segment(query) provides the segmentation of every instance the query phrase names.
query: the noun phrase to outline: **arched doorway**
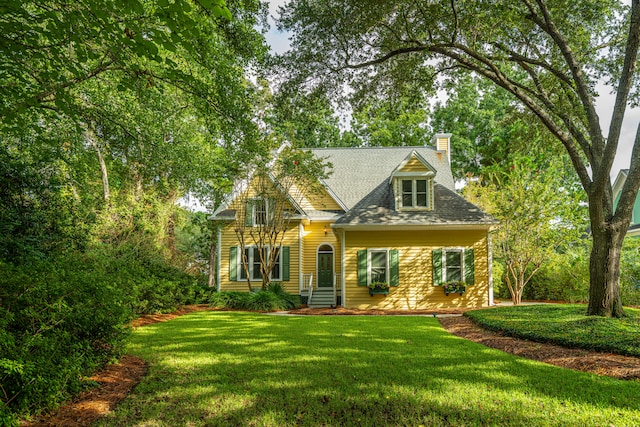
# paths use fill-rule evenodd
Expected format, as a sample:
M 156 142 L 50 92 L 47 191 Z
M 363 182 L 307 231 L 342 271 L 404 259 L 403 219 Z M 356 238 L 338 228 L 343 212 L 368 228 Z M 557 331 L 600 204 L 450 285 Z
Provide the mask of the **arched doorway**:
M 317 286 L 320 288 L 333 288 L 334 272 L 334 251 L 332 246 L 327 244 L 323 244 L 318 247 L 317 254 Z

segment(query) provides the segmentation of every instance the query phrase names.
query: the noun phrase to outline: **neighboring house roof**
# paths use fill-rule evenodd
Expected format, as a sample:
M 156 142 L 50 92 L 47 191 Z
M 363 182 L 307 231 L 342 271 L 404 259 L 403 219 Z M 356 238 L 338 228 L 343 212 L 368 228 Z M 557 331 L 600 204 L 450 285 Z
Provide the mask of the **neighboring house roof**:
M 328 193 L 346 211 L 317 210 L 303 211 L 310 220 L 334 220 L 333 228 L 355 228 L 389 226 L 401 227 L 432 226 L 489 226 L 497 224 L 496 220 L 455 192 L 454 181 L 446 152 L 437 150 L 432 146 L 401 147 L 318 148 L 310 150 L 318 157 L 332 164 L 332 172 L 323 182 Z M 430 170 L 435 171 L 433 193 L 433 210 L 396 211 L 394 194 L 390 179 L 410 157 L 414 156 Z M 217 210 L 213 217 L 220 220 L 232 220 L 236 211 L 229 210 L 227 205 Z
M 629 173 L 629 169 L 621 169 L 616 177 L 612 188 L 613 192 L 614 199 L 616 199 L 624 184 L 625 183 Z
M 618 203 L 620 199 L 623 186 L 624 186 L 629 174 L 629 169 L 621 169 L 616 177 L 616 178 L 612 187 L 613 193 L 613 204 L 614 210 L 617 209 Z M 640 204 L 637 196 L 632 213 L 631 223 L 627 232 L 627 236 L 640 237 L 640 222 L 639 218 L 640 214 Z

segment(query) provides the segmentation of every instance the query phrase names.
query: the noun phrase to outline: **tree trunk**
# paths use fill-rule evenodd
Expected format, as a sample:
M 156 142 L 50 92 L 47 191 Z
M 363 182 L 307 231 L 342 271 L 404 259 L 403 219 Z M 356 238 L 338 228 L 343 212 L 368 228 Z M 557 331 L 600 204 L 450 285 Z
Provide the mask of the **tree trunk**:
M 95 150 L 97 154 L 99 164 L 101 172 L 101 176 L 103 185 L 103 190 L 104 198 L 105 202 L 109 202 L 110 194 L 110 189 L 108 177 L 108 172 L 106 164 L 102 155 L 100 147 L 96 139 L 95 132 L 94 134 L 93 130 L 87 129 L 85 133 L 85 136 Z
M 173 262 L 177 257 L 176 241 L 175 224 L 175 214 L 173 211 L 169 216 L 167 222 L 167 234 L 166 243 L 170 253 L 171 259 Z
M 209 273 L 208 284 L 209 287 L 214 287 L 216 284 L 216 273 L 217 265 L 216 261 L 217 255 L 217 235 L 218 231 L 217 226 L 214 225 L 211 237 L 211 243 L 210 247 L 208 273 Z
M 606 224 L 592 229 L 593 239 L 593 245 L 590 258 L 590 291 L 588 311 L 588 315 L 612 317 L 625 317 L 620 296 L 620 263 L 621 251 L 626 229 L 620 230 Z

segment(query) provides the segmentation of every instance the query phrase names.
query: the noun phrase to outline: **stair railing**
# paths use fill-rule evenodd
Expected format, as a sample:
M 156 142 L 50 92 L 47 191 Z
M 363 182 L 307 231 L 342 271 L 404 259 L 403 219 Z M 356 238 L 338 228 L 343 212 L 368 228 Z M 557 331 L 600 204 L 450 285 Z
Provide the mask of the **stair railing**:
M 312 297 L 313 293 L 313 274 L 311 273 L 309 274 L 304 274 L 303 277 L 303 283 L 302 290 L 304 291 L 306 290 L 308 294 L 307 304 L 309 305 L 311 302 Z

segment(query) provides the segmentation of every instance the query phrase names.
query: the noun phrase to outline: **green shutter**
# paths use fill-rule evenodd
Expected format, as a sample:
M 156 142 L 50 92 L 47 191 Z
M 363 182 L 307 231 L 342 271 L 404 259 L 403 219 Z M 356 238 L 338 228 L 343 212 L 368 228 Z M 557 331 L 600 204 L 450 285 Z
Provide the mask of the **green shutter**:
M 248 200 L 246 204 L 245 215 L 245 226 L 253 226 L 253 204 L 254 206 L 253 200 Z
M 282 270 L 282 280 L 285 281 L 289 281 L 290 279 L 290 247 L 288 246 L 284 246 L 283 245 L 281 254 Z
M 443 273 L 442 270 L 442 249 L 434 249 L 432 252 L 433 280 L 433 284 L 437 286 L 442 284 Z
M 398 250 L 389 250 L 390 262 L 390 281 L 389 286 L 399 286 L 399 261 Z
M 238 247 L 229 247 L 230 258 L 229 265 L 229 280 L 232 281 L 237 281 L 237 274 L 238 258 L 237 260 L 238 252 Z
M 464 265 L 465 279 L 465 283 L 469 285 L 474 285 L 474 248 L 464 249 Z
M 358 262 L 358 286 L 367 286 L 368 279 L 367 268 L 367 250 L 360 250 L 357 252 Z

